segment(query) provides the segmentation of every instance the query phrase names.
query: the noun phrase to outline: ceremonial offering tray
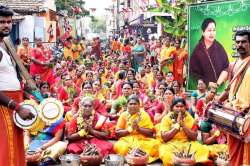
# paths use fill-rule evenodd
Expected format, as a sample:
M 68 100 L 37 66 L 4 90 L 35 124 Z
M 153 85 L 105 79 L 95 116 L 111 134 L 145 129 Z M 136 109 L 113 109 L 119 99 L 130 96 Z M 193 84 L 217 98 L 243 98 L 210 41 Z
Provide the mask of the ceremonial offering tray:
M 62 117 L 64 112 L 63 104 L 58 100 L 54 98 L 47 98 L 42 101 L 39 106 L 39 111 L 40 109 L 39 115 L 43 121 L 47 124 L 51 124 L 54 123 Z
M 31 111 L 34 116 L 31 120 L 26 120 L 22 119 L 16 111 L 14 111 L 13 115 L 14 123 L 19 127 L 25 130 L 28 130 L 32 132 L 36 132 L 41 130 L 43 129 L 45 125 L 44 123 L 39 116 L 39 112 L 37 103 L 35 101 L 31 100 L 26 100 L 20 105 L 25 108 L 26 108 Z

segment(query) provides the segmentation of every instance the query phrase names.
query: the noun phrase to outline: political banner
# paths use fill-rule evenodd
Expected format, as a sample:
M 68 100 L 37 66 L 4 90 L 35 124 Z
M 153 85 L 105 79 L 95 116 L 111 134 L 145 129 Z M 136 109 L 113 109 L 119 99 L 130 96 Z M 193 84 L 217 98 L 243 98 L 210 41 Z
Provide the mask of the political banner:
M 237 30 L 244 30 L 242 29 L 250 30 L 250 21 L 249 17 L 250 11 L 250 0 L 232 0 L 228 1 L 224 1 L 204 3 L 197 4 L 193 4 L 188 7 L 188 48 L 189 58 L 188 69 L 187 90 L 192 90 L 197 89 L 197 81 L 200 79 L 204 80 L 207 85 L 209 82 L 213 82 L 217 83 L 218 79 L 223 80 L 222 78 L 225 76 L 229 63 L 233 62 L 237 56 L 236 51 L 234 45 L 234 35 Z M 223 83 L 219 90 L 222 91 L 225 87 L 225 83 Z

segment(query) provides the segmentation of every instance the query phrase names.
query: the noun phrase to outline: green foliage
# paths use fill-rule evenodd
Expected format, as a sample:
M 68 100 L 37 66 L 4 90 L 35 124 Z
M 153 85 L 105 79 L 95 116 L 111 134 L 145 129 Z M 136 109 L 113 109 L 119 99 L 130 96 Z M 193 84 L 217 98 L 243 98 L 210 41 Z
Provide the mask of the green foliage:
M 75 14 L 77 18 L 78 18 L 82 16 L 89 16 L 90 14 L 90 12 L 84 8 L 85 1 L 79 0 L 56 0 L 55 2 L 57 11 L 60 11 L 65 10 L 69 13 L 67 15 L 70 17 L 74 16 L 73 9 L 72 11 L 72 7 L 76 7 L 80 8 L 82 12 Z
M 187 24 L 187 8 L 188 4 L 193 3 L 196 1 L 194 0 L 178 0 L 177 4 L 174 6 L 164 0 L 157 0 L 157 1 L 160 6 L 156 8 L 149 8 L 149 11 L 154 12 L 161 12 L 168 13 L 172 15 L 172 19 L 171 21 L 166 18 L 167 17 L 157 16 L 156 19 L 157 21 L 163 24 L 164 30 L 166 32 L 171 34 L 176 37 L 182 37 L 187 35 L 187 30 L 186 32 L 185 28 Z
M 93 17 L 92 20 L 91 25 L 90 23 L 90 28 L 91 28 L 93 32 L 97 33 L 106 32 L 106 23 L 104 19 L 102 18 L 97 18 Z

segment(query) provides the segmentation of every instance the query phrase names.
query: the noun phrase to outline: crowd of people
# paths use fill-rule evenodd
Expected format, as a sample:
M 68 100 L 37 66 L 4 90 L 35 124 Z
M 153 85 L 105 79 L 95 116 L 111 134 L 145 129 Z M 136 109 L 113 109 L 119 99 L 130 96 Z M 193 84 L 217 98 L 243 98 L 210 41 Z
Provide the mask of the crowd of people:
M 225 135 L 218 130 L 215 126 L 204 119 L 204 109 L 206 104 L 214 99 L 216 92 L 216 87 L 211 84 L 208 88 L 203 80 L 199 80 L 198 90 L 192 94 L 192 103 L 188 101 L 184 90 L 185 78 L 184 72 L 187 59 L 187 51 L 180 47 L 181 40 L 166 36 L 159 39 L 153 39 L 148 42 L 143 41 L 141 37 L 122 39 L 114 38 L 110 40 L 106 47 L 102 48 L 100 38 L 94 38 L 89 49 L 85 40 L 78 38 L 69 38 L 63 43 L 64 47 L 60 44 L 56 50 L 61 49 L 61 54 L 57 56 L 53 55 L 53 51 L 43 45 L 41 39 L 37 38 L 35 48 L 30 48 L 26 42 L 27 38 L 22 39 L 23 43 L 18 49 L 18 54 L 29 71 L 41 93 L 43 98 L 53 97 L 61 101 L 64 107 L 64 119 L 40 133 L 50 135 L 42 140 L 36 141 L 40 134 L 32 135 L 27 131 L 25 135 L 25 143 L 29 150 L 38 148 L 40 152 L 55 146 L 58 152 L 64 151 L 68 153 L 81 154 L 87 144 L 95 144 L 100 150 L 103 157 L 111 153 L 115 153 L 126 156 L 131 148 L 139 147 L 150 155 L 149 163 L 161 158 L 164 165 L 172 165 L 174 152 L 177 146 L 181 150 L 192 144 L 191 152 L 196 151 L 195 158 L 198 163 L 209 163 L 211 158 L 215 158 L 218 152 L 227 152 Z M 29 91 L 24 89 L 26 100 L 37 100 Z M 58 149 L 58 143 L 62 144 L 61 140 L 68 140 L 68 144 Z M 107 140 L 118 140 L 114 145 Z M 201 134 L 201 138 L 197 139 L 198 130 Z M 28 141 L 32 137 L 32 142 Z
M 189 149 L 194 155 L 197 163 L 209 165 L 214 165 L 214 161 L 219 153 L 228 153 L 227 138 L 225 133 L 207 120 L 204 116 L 205 109 L 208 103 L 216 99 L 217 83 L 207 85 L 202 78 L 198 80 L 197 90 L 192 93 L 191 98 L 185 93 L 186 67 L 188 56 L 186 49 L 181 47 L 181 40 L 167 35 L 147 42 L 140 36 L 123 39 L 116 37 L 110 39 L 104 48 L 99 37 L 94 38 L 89 49 L 88 42 L 83 38 L 76 38 L 70 37 L 61 43 L 53 50 L 43 44 L 41 38 L 36 38 L 35 47 L 30 47 L 28 38 L 23 38 L 21 46 L 17 48 L 17 53 L 26 67 L 40 91 L 42 98 L 55 98 L 63 103 L 64 111 L 64 118 L 36 133 L 24 131 L 24 146 L 26 150 L 34 150 L 42 155 L 42 163 L 52 162 L 64 153 L 82 154 L 87 144 L 95 144 L 98 148 L 102 157 L 114 152 L 126 157 L 130 149 L 139 147 L 149 155 L 149 163 L 160 159 L 165 166 L 174 164 L 174 152 Z M 237 44 L 241 47 L 240 52 L 249 58 L 250 48 L 250 33 L 239 34 L 240 38 Z M 24 84 L 16 90 L 23 89 L 24 99 L 29 100 L 34 100 L 39 103 L 39 99 L 31 93 L 29 86 Z M 0 103 L 11 109 L 22 110 L 19 104 L 4 96 Z M 247 153 L 245 147 L 250 144 L 242 144 L 240 154 Z M 237 157 L 231 162 L 243 164 L 243 159 Z M 24 109 L 23 118 L 30 118 L 28 114 Z M 0 80 L 0 92 L 10 89 L 4 89 Z M 249 156 L 245 155 L 244 161 L 249 164 Z M 2 81 L 2 70 L 0 62 L 0 77 Z M 238 104 L 239 107 L 242 101 L 240 97 Z M 247 79 L 244 85 L 248 87 Z M 26 162 L 29 162 L 28 158 L 26 153 Z M 244 103 L 249 106 L 249 101 Z M 2 20 L 6 15 L 0 17 Z M 228 140 L 234 141 L 232 137 Z M 243 44 L 248 45 L 242 48 Z M 242 88 L 237 88 L 241 92 Z

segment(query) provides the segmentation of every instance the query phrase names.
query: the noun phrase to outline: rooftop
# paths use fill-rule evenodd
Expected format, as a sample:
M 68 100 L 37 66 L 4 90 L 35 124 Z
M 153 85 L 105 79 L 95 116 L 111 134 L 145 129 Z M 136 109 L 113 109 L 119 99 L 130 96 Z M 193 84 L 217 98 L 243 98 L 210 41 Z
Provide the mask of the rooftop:
M 0 0 L 0 5 L 2 5 L 7 6 L 13 10 L 17 13 L 24 14 L 31 14 L 40 12 L 44 10 L 43 7 L 44 0 Z

